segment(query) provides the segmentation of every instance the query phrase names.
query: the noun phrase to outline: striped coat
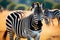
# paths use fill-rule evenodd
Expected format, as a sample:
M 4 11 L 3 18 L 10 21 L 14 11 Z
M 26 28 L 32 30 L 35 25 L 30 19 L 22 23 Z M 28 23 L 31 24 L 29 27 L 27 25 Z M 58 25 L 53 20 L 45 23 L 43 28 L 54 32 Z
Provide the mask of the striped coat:
M 29 14 L 29 15 L 23 18 L 21 17 L 23 17 L 21 12 L 19 11 L 20 12 L 15 11 L 17 12 L 12 12 L 12 13 L 8 15 L 6 20 L 7 30 L 10 34 L 10 40 L 13 40 L 13 32 L 16 33 L 17 36 L 20 37 L 30 37 L 30 36 L 34 37 L 35 36 L 31 34 L 33 34 L 38 35 L 38 36 L 36 36 L 36 40 L 38 40 L 37 37 L 38 37 L 39 39 L 39 33 L 40 33 L 42 24 L 40 20 L 38 26 L 40 26 L 36 28 L 38 28 L 36 32 L 38 32 L 37 34 L 33 32 L 35 31 L 32 31 L 36 29 L 30 25 L 34 24 L 34 19 L 35 20 L 33 17 L 34 17 L 33 14 Z M 33 28 L 35 29 L 30 29 Z M 15 39 L 17 40 L 17 38 Z M 25 16 L 25 15 L 24 14 L 24 16 Z M 36 25 L 34 25 L 34 26 L 35 26 Z M 11 32 L 11 30 L 12 30 L 12 31 Z M 40 31 L 38 31 L 38 30 L 39 30 Z
M 46 9 L 44 12 L 45 17 L 46 16 L 45 20 L 46 24 L 49 24 L 51 21 L 54 26 L 53 22 L 53 19 L 56 18 L 59 20 L 59 16 L 60 14 L 58 9 L 50 10 Z

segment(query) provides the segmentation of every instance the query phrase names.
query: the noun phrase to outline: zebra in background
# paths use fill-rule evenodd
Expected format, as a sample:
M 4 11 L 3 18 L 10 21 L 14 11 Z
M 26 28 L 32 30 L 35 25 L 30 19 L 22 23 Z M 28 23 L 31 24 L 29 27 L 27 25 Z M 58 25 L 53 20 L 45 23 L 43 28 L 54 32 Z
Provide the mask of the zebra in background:
M 59 20 L 59 16 L 60 14 L 58 9 L 51 11 L 53 10 L 45 9 L 44 13 L 45 19 L 45 23 L 48 24 L 49 24 L 51 21 L 54 26 L 53 22 L 53 19 L 56 18 Z M 58 22 L 58 24 L 59 24 L 59 23 Z
M 59 13 L 55 14 L 56 19 L 57 17 L 58 23 L 58 27 L 60 24 L 60 10 L 58 8 L 58 12 Z
M 24 14 L 26 14 L 26 13 L 24 13 L 24 11 L 21 12 L 20 10 L 19 12 L 16 11 L 16 12 L 13 12 L 11 14 L 7 16 L 7 19 L 6 19 L 6 26 L 7 26 L 7 30 L 5 31 L 5 33 L 4 33 L 4 39 L 6 36 L 8 31 L 8 34 L 10 34 L 10 40 L 13 40 L 13 37 L 14 37 L 13 34 L 16 33 L 16 35 L 17 37 L 15 38 L 15 40 L 19 40 L 20 39 L 20 37 L 26 37 L 27 38 L 27 40 L 32 40 L 32 37 L 34 37 L 34 40 L 39 40 L 40 37 L 40 33 L 43 25 L 42 25 L 42 23 L 40 18 L 40 15 L 39 14 L 40 14 L 40 11 L 36 10 L 37 8 L 39 9 L 37 6 L 34 8 L 34 12 L 27 17 L 23 18 L 23 16 L 26 16 Z M 38 4 L 38 3 L 35 3 Z M 37 12 L 39 12 L 37 13 Z M 34 5 L 33 6 L 34 6 Z M 37 11 L 37 12 L 36 11 Z

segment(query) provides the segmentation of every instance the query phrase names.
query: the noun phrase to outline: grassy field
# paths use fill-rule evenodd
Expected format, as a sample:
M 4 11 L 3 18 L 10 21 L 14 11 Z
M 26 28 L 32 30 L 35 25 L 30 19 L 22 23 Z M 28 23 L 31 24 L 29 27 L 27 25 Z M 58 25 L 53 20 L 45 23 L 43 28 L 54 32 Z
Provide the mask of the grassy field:
M 49 26 L 45 24 L 44 19 L 43 22 L 41 23 L 43 23 L 41 35 L 40 40 L 60 40 L 60 26 L 58 26 L 58 24 L 57 19 L 53 19 L 54 27 L 50 22 L 50 25 Z M 6 10 L 2 12 L 0 12 L 0 28 L 1 26 L 0 31 L 0 40 L 3 40 L 3 35 L 6 29 L 6 24 L 5 26 L 6 21 L 4 20 L 6 20 L 6 16 L 11 12 Z M 9 40 L 9 34 L 6 39 Z M 27 39 L 21 38 L 21 40 L 25 40 Z

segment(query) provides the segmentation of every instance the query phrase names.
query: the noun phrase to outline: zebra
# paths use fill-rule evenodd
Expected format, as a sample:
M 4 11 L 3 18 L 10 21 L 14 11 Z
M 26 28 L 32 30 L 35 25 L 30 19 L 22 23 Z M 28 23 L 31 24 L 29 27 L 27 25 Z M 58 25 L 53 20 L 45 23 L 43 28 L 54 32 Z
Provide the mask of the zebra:
M 58 27 L 60 24 L 60 10 L 59 9 L 57 10 L 58 12 L 59 13 L 55 14 L 56 19 L 57 17 L 58 23 Z
M 53 11 L 48 9 L 45 9 L 44 13 L 45 19 L 45 23 L 48 24 L 49 24 L 51 21 L 54 26 L 53 22 L 53 19 L 58 17 L 58 14 L 60 14 L 58 9 L 57 9 Z
M 16 33 L 16 37 L 15 40 L 18 40 L 22 37 L 26 37 L 27 39 L 28 40 L 32 40 L 32 36 L 34 39 L 35 40 L 39 40 L 40 36 L 40 32 L 42 31 L 42 27 L 43 25 L 40 18 L 40 14 L 39 16 L 40 13 L 35 12 L 39 10 L 36 10 L 37 7 L 35 7 L 34 10 L 34 12 L 27 17 L 23 18 L 22 19 L 23 16 L 21 15 L 27 14 L 23 12 L 25 11 L 20 12 L 22 11 L 17 12 L 16 10 L 16 12 L 12 12 L 11 14 L 7 16 L 6 23 L 7 28 L 5 32 L 3 37 L 5 38 L 7 34 L 7 31 L 9 35 L 10 33 L 10 40 L 13 40 L 13 34 Z

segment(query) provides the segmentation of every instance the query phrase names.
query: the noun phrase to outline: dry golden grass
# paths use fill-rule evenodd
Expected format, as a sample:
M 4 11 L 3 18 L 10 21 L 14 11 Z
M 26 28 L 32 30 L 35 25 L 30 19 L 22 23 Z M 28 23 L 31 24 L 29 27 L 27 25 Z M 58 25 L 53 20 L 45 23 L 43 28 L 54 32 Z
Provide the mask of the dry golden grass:
M 43 25 L 41 35 L 40 40 L 60 40 L 60 26 L 58 26 L 58 24 L 57 19 L 53 19 L 54 27 L 50 22 L 50 25 L 46 25 L 44 21 L 44 19 L 42 23 L 43 23 Z M 6 27 L 5 22 L 6 24 L 5 19 L 6 21 L 6 16 L 11 12 L 6 10 L 2 12 L 0 12 L 0 28 L 1 26 L 0 31 L 0 40 L 3 40 L 3 35 L 6 29 Z M 6 39 L 9 40 L 9 34 Z M 27 39 L 21 38 L 21 40 L 25 40 Z

